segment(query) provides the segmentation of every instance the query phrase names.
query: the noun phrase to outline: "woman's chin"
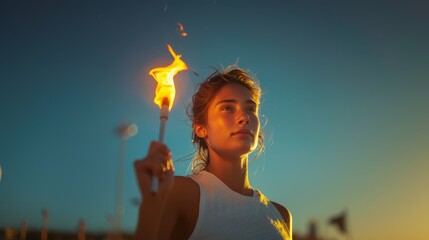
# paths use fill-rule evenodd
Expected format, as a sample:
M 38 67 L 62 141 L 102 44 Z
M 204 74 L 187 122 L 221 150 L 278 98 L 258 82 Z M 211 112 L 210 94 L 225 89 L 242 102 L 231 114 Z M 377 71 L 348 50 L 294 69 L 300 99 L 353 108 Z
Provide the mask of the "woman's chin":
M 253 145 L 255 144 L 243 144 L 239 146 L 238 146 L 230 151 L 232 152 L 240 156 L 241 156 L 252 153 L 255 149 L 257 147 Z

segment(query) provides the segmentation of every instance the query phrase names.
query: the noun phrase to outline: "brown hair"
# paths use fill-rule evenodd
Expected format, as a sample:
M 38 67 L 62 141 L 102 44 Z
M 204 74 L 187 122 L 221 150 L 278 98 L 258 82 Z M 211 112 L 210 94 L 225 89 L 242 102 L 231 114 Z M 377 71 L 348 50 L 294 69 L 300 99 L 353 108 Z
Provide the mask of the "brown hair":
M 197 92 L 193 95 L 191 104 L 188 108 L 188 115 L 192 123 L 192 126 L 199 125 L 206 125 L 207 121 L 207 110 L 218 92 L 226 85 L 234 83 L 239 84 L 249 89 L 252 98 L 259 107 L 262 92 L 258 83 L 250 76 L 249 72 L 242 69 L 234 65 L 228 67 L 225 69 L 218 69 L 204 81 L 199 86 Z M 195 146 L 195 155 L 193 159 L 191 168 L 193 173 L 197 173 L 206 168 L 210 161 L 208 147 L 204 139 L 197 136 L 193 127 L 192 134 L 192 141 Z M 259 131 L 258 138 L 257 154 L 254 157 L 258 157 L 262 152 L 264 148 L 264 139 L 262 131 Z

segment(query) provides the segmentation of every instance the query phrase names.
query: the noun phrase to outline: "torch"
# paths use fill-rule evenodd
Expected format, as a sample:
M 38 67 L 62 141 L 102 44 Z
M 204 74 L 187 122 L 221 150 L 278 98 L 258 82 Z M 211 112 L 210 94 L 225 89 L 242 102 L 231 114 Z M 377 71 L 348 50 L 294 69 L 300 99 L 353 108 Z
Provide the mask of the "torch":
M 173 77 L 179 72 L 184 70 L 188 70 L 187 65 L 180 59 L 182 55 L 176 55 L 171 46 L 167 45 L 169 51 L 174 58 L 173 63 L 168 66 L 164 67 L 154 68 L 148 73 L 156 80 L 158 84 L 155 91 L 156 95 L 154 101 L 160 108 L 160 120 L 159 139 L 158 137 L 159 142 L 164 143 L 165 129 L 169 114 L 169 112 L 172 108 L 175 96 L 175 89 Z M 158 178 L 152 175 L 151 188 L 151 192 L 156 194 L 159 185 Z

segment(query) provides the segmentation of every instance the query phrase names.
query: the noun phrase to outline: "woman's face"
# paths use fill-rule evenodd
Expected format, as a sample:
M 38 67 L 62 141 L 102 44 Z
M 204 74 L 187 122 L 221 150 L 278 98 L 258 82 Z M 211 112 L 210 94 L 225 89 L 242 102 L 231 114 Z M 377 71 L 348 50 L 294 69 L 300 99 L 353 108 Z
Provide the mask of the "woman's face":
M 259 131 L 260 127 L 258 113 L 258 106 L 255 99 L 253 99 L 250 90 L 239 84 L 228 84 L 219 91 L 209 106 L 207 116 L 207 123 L 204 129 L 204 137 L 206 142 L 210 149 L 221 155 L 237 155 L 242 156 L 251 152 L 257 147 Z

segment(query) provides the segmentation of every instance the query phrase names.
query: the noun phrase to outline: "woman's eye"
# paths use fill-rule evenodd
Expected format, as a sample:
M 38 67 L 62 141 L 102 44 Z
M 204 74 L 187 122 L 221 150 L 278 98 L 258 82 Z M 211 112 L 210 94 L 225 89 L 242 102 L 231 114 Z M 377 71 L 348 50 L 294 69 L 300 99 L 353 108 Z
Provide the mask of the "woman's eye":
M 223 111 L 231 111 L 234 109 L 232 107 L 227 105 L 228 106 L 222 106 L 221 109 Z
M 249 106 L 247 110 L 250 112 L 254 112 L 253 113 L 257 111 L 256 107 L 252 106 L 250 108 Z

